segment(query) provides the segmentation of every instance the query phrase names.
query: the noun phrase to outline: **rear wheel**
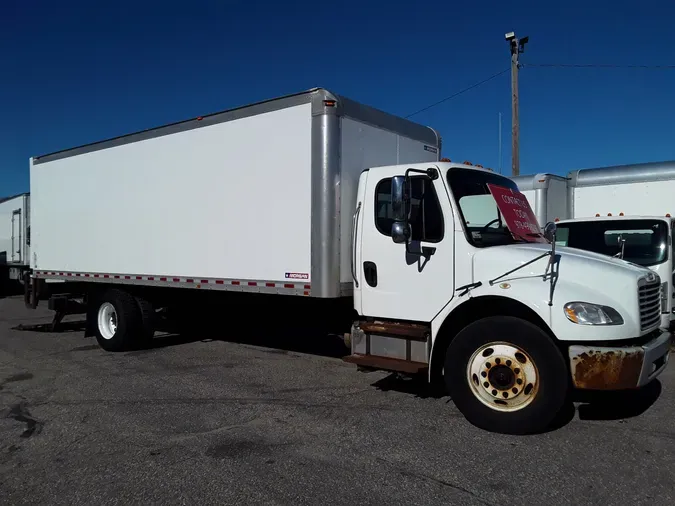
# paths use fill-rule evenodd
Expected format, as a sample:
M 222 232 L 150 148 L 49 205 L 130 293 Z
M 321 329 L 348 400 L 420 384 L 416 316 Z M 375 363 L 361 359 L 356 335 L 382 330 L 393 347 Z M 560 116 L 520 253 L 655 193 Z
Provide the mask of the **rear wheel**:
M 510 434 L 524 434 L 542 431 L 548 427 L 562 408 L 567 398 L 568 386 L 568 372 L 563 356 L 547 334 L 534 324 L 517 318 L 500 316 L 482 319 L 469 325 L 454 338 L 447 350 L 444 371 L 446 386 L 457 407 L 472 424 L 489 431 Z
M 91 315 L 95 318 L 95 333 L 98 344 L 107 351 L 122 351 L 130 349 L 144 337 L 144 331 L 140 307 L 134 298 L 129 294 L 121 290 L 114 289 L 108 291 L 97 299 L 95 315 Z

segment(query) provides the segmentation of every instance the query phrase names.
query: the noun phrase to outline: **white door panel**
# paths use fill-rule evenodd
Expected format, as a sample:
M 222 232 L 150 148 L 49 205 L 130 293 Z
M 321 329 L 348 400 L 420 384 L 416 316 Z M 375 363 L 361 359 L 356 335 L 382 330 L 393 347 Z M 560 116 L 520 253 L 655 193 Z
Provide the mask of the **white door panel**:
M 453 231 L 453 218 L 442 173 L 434 182 L 425 176 L 412 175 L 412 204 L 411 223 L 413 240 L 409 247 L 413 254 L 407 254 L 405 244 L 395 244 L 391 237 L 391 169 L 374 168 L 369 170 L 368 181 L 363 201 L 361 225 L 361 257 L 359 267 L 359 277 L 361 281 L 361 313 L 365 316 L 429 322 L 452 297 L 454 292 Z M 428 259 L 413 252 L 419 252 L 422 247 L 436 249 Z

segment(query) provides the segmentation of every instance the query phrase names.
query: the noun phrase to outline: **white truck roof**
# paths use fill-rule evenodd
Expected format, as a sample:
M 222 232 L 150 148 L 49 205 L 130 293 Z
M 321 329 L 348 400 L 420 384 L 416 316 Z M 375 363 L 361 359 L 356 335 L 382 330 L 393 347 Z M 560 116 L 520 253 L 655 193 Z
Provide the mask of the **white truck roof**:
M 617 215 L 607 216 L 600 215 L 598 216 L 590 216 L 571 219 L 560 220 L 556 223 L 560 224 L 572 222 L 576 222 L 599 221 L 597 220 L 608 221 L 637 220 L 660 220 L 672 222 L 673 218 L 669 216 L 639 215 L 623 215 L 615 216 Z
M 569 187 L 574 187 L 597 186 L 604 185 L 628 183 L 643 182 L 664 181 L 675 180 L 675 161 L 663 161 L 659 162 L 651 162 L 594 168 L 579 169 L 568 172 Z

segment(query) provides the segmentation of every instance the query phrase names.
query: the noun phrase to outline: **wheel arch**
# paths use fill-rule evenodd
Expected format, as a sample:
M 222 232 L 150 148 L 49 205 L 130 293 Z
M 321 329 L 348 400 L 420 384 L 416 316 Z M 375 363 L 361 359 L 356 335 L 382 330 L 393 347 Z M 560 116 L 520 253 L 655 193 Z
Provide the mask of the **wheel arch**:
M 484 318 L 498 316 L 511 316 L 523 319 L 537 326 L 549 336 L 555 344 L 560 345 L 550 328 L 542 318 L 532 309 L 520 301 L 506 297 L 489 295 L 472 298 L 458 306 L 448 315 L 441 325 L 433 343 L 429 363 L 429 381 L 435 384 L 442 379 L 442 373 L 445 356 L 445 351 L 456 335 L 464 328 L 474 322 Z

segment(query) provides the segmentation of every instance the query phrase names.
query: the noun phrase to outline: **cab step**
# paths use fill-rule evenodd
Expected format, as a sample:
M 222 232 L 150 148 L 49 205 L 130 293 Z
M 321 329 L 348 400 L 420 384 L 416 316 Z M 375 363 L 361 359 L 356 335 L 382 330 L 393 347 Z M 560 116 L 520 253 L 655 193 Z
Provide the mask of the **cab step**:
M 416 374 L 424 372 L 428 369 L 428 363 L 423 363 L 378 356 L 368 355 L 353 354 L 342 358 L 346 362 L 354 364 L 360 367 L 395 372 L 399 372 L 409 374 Z

